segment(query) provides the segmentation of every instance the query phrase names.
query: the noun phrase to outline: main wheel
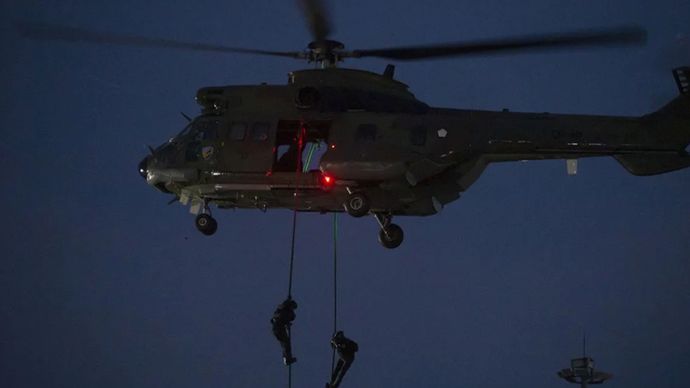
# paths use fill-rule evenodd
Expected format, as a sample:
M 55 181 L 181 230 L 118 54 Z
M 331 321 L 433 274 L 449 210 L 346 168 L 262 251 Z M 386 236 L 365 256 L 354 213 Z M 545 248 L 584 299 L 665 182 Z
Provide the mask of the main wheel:
M 348 197 L 344 205 L 346 210 L 348 214 L 354 217 L 361 217 L 367 215 L 370 209 L 370 203 L 368 198 L 365 194 L 361 193 L 351 193 Z
M 388 249 L 392 249 L 398 247 L 402 243 L 404 238 L 404 234 L 402 228 L 395 224 L 390 224 L 384 229 L 380 230 L 378 239 L 381 244 Z
M 209 236 L 214 234 L 217 229 L 217 223 L 214 218 L 207 214 L 200 214 L 196 217 L 195 224 L 198 230 L 205 235 Z

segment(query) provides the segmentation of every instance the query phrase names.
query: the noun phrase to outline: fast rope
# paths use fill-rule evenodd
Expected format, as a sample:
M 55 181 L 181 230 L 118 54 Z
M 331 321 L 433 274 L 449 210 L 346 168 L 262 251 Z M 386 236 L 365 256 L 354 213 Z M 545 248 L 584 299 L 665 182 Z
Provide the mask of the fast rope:
M 333 306 L 333 328 L 331 337 L 335 336 L 337 329 L 337 316 L 338 308 L 337 287 L 337 236 L 338 232 L 337 223 L 337 213 L 333 212 L 333 226 L 332 230 L 333 236 L 333 295 L 334 299 Z M 307 173 L 315 151 L 320 148 L 320 144 L 314 143 L 309 148 L 304 166 L 302 172 Z M 332 351 L 331 376 L 335 367 L 335 361 L 336 351 L 334 347 Z
M 304 138 L 306 130 L 303 122 L 300 122 L 296 140 L 297 144 L 296 167 L 294 198 L 294 205 L 292 223 L 291 250 L 289 269 L 288 295 L 288 299 L 292 299 L 292 292 L 293 276 L 295 252 L 296 229 L 297 223 L 298 201 L 298 190 L 300 177 L 300 173 L 302 169 L 302 165 L 301 161 L 302 157 L 302 150 Z M 292 388 L 292 364 L 288 364 L 288 388 Z M 288 337 L 290 341 L 292 341 L 291 328 L 288 324 Z
M 306 131 L 303 121 L 300 123 L 296 140 L 297 144 L 296 167 L 294 197 L 294 204 L 292 224 L 291 250 L 289 271 L 288 298 L 291 298 L 292 294 L 293 274 L 295 251 L 295 244 L 296 230 L 298 206 L 298 193 L 300 174 L 302 171 L 302 151 L 304 138 Z
M 334 337 L 337 331 L 337 314 L 338 310 L 337 285 L 337 237 L 338 233 L 337 222 L 337 214 L 335 211 L 333 214 L 333 295 L 334 299 L 333 308 L 333 326 L 332 337 Z M 336 351 L 333 347 L 332 354 L 331 374 L 332 376 L 335 366 L 335 359 Z

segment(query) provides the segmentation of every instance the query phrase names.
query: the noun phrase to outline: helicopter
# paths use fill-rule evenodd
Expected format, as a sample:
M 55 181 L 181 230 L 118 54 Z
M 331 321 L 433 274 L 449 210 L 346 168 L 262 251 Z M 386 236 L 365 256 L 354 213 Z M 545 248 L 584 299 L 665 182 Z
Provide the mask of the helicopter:
M 151 151 L 136 167 L 148 184 L 186 206 L 195 217 L 195 226 L 203 235 L 213 235 L 219 226 L 211 211 L 212 204 L 219 209 L 291 209 L 302 212 L 344 212 L 354 217 L 373 216 L 379 226 L 378 240 L 385 248 L 397 248 L 404 240 L 403 228 L 392 222 L 396 216 L 427 216 L 436 214 L 470 188 L 490 163 L 530 160 L 565 159 L 568 173 L 576 175 L 578 158 L 611 156 L 633 175 L 654 175 L 690 167 L 690 156 L 685 148 L 690 144 L 690 66 L 672 70 L 680 95 L 655 112 L 638 117 L 606 116 L 435 108 L 417 99 L 406 84 L 395 78 L 395 65 L 389 64 L 381 73 L 338 67 L 343 60 L 372 57 L 403 61 L 589 46 L 635 45 L 645 43 L 646 31 L 636 26 L 478 41 L 370 49 L 346 50 L 343 43 L 330 39 L 331 29 L 324 2 L 317 0 L 300 1 L 313 40 L 303 51 L 279 51 L 211 45 L 108 33 L 57 25 L 23 23 L 17 26 L 26 38 L 273 56 L 303 60 L 315 64 L 314 68 L 291 71 L 286 85 L 238 85 L 201 87 L 195 95 L 201 111 L 176 135 Z

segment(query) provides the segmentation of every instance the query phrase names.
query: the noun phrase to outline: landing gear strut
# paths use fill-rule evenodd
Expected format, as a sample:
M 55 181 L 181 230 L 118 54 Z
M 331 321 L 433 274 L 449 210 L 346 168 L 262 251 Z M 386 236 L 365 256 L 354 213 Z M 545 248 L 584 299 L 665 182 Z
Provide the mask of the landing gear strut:
M 374 215 L 381 229 L 379 232 L 378 240 L 385 248 L 392 249 L 398 247 L 403 241 L 404 237 L 404 233 L 401 227 L 392 223 L 392 217 L 389 215 L 377 214 Z
M 195 220 L 195 225 L 199 231 L 203 234 L 208 236 L 212 235 L 216 232 L 217 228 L 217 221 L 211 216 L 209 207 L 207 203 L 204 203 L 204 212 L 198 215 Z

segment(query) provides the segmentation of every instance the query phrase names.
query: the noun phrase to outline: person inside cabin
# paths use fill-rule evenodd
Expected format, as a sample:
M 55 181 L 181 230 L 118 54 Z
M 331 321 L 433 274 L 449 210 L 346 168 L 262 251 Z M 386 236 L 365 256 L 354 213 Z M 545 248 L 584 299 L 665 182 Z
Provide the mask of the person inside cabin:
M 297 168 L 297 163 L 300 157 L 299 152 L 298 145 L 293 143 L 289 147 L 285 153 L 280 156 L 275 166 L 275 171 L 295 171 Z

